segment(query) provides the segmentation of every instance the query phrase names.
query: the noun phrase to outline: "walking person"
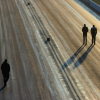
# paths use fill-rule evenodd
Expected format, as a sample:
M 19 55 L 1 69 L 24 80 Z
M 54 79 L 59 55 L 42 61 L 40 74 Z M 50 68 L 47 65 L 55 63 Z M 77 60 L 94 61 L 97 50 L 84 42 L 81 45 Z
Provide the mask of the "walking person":
M 4 86 L 6 86 L 6 84 L 9 78 L 10 66 L 7 62 L 7 59 L 5 59 L 1 66 L 1 68 L 4 80 Z
M 83 29 L 82 27 L 83 37 L 83 46 L 84 44 L 87 45 L 87 38 L 88 26 L 87 28 L 85 23 Z
M 95 46 L 96 37 L 97 31 L 97 29 L 94 24 L 93 27 L 91 29 L 92 41 L 92 45 L 94 43 Z

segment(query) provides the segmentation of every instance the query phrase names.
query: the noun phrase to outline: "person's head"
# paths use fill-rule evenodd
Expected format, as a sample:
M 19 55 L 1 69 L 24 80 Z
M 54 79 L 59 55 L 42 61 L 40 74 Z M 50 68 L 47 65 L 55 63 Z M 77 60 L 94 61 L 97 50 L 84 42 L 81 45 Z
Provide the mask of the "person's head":
M 5 59 L 4 62 L 7 63 L 7 59 Z
M 92 26 L 95 27 L 95 25 Z
M 86 24 L 84 24 L 84 27 L 86 27 Z

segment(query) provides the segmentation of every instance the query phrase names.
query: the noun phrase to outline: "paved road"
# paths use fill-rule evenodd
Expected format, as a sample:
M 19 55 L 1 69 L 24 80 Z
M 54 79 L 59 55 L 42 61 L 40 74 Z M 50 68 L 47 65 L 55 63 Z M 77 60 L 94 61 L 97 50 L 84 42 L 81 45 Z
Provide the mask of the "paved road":
M 85 2 L 80 0 L 73 0 L 77 3 L 90 13 L 100 21 L 100 13 L 93 8 Z
M 62 92 L 62 86 L 60 86 L 60 82 L 55 74 L 56 74 L 54 69 L 51 70 L 50 66 L 54 66 L 51 64 L 52 65 L 49 64 L 51 61 L 48 62 L 47 56 L 45 52 L 44 51 L 46 48 L 41 47 L 41 43 L 43 43 L 39 41 L 38 42 L 39 38 L 37 39 L 35 33 L 36 35 L 36 30 L 31 25 L 27 16 L 27 15 L 22 6 L 22 1 L 14 0 L 0 0 L 0 55 L 1 53 L 0 59 L 0 63 L 1 65 L 4 60 L 4 59 L 8 59 L 8 63 L 10 64 L 11 69 L 10 76 L 9 80 L 7 84 L 7 87 L 3 88 L 3 77 L 0 70 L 0 98 L 3 100 L 59 100 L 59 98 L 66 98 L 63 96 L 60 97 L 59 94 L 58 90 L 60 89 Z M 56 88 L 60 87 L 59 88 L 59 89 Z
M 99 67 L 100 61 L 99 63 L 100 57 L 99 59 L 100 53 L 99 55 L 100 49 L 100 44 L 99 46 L 100 40 L 100 24 L 99 20 L 98 20 L 88 12 L 86 11 L 80 6 L 72 0 L 57 0 L 59 1 L 53 0 L 31 0 L 32 3 L 38 12 L 38 13 L 41 17 L 43 22 L 44 22 L 46 27 L 51 35 L 54 39 L 58 47 L 60 52 L 65 60 L 63 69 L 65 69 L 61 72 L 68 70 L 69 69 L 71 74 L 73 75 L 73 79 L 81 94 L 84 100 L 99 100 L 100 98 L 99 94 L 100 90 L 99 85 L 100 84 L 99 80 L 100 72 Z M 88 43 L 86 47 L 82 46 L 83 39 L 81 30 L 83 26 L 83 24 L 86 24 L 87 25 L 89 29 L 88 36 Z M 98 31 L 96 44 L 95 46 L 91 46 L 91 37 L 90 30 L 93 24 L 97 27 Z
M 100 22 L 94 17 L 77 4 L 72 0 L 71 1 L 67 0 L 30 0 L 31 5 L 35 8 L 38 14 L 41 18 L 46 28 L 54 40 L 58 49 L 62 56 L 64 60 L 62 65 L 59 69 L 53 60 L 51 55 L 48 50 L 48 47 L 44 43 L 42 39 L 38 29 L 33 19 L 32 18 L 27 5 L 26 7 L 26 2 L 30 2 L 27 0 L 0 0 L 0 54 L 1 52 L 0 61 L 1 65 L 6 57 L 11 67 L 10 78 L 8 82 L 7 87 L 3 88 L 3 77 L 0 71 L 0 83 L 1 81 L 0 88 L 1 86 L 0 93 L 0 97 L 3 100 L 74 100 L 74 97 L 69 88 L 68 83 L 66 83 L 66 79 L 63 79 L 62 75 L 68 71 L 72 77 L 73 81 L 81 95 L 83 100 L 99 100 L 100 98 L 99 94 L 100 90 L 99 83 L 100 69 L 99 67 L 100 63 L 100 48 L 99 44 L 100 40 Z M 95 46 L 91 46 L 91 36 L 89 30 L 88 39 L 88 45 L 84 47 L 82 44 L 82 34 L 81 29 L 85 22 L 90 29 L 94 23 L 98 30 L 97 40 Z

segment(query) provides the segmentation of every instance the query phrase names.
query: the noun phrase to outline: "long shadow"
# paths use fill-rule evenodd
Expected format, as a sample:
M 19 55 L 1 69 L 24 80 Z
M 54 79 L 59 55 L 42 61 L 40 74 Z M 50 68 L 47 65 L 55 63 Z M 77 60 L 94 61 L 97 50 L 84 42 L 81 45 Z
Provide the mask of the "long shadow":
M 67 63 L 66 61 L 62 67 L 59 72 L 60 72 L 70 65 L 75 59 L 76 57 L 79 53 L 85 46 L 86 45 L 82 45 L 71 57 L 68 61 L 67 59 Z
M 0 90 L 1 92 L 5 87 L 4 85 Z
M 91 44 L 85 53 L 76 61 L 74 65 L 73 70 L 80 65 L 81 65 L 86 58 L 88 54 L 94 46 L 94 45 Z
M 100 20 L 100 14 L 97 10 L 92 7 L 87 3 L 82 0 L 73 0 L 76 2 L 89 12 L 98 19 Z

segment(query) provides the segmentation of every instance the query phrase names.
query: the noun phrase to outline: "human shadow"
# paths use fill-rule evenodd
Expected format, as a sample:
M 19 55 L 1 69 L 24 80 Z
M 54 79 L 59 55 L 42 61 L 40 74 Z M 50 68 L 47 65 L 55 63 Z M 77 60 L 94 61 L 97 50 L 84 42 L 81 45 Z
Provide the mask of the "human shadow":
M 86 58 L 88 54 L 94 46 L 94 45 L 91 44 L 85 53 L 76 61 L 74 65 L 73 70 L 80 65 L 81 65 Z
M 7 86 L 3 86 L 0 90 L 1 91 Z
M 60 72 L 70 65 L 75 59 L 76 57 L 79 53 L 80 51 L 81 53 L 81 51 L 85 46 L 86 45 L 82 45 L 71 57 L 70 59 L 65 62 L 59 72 Z

